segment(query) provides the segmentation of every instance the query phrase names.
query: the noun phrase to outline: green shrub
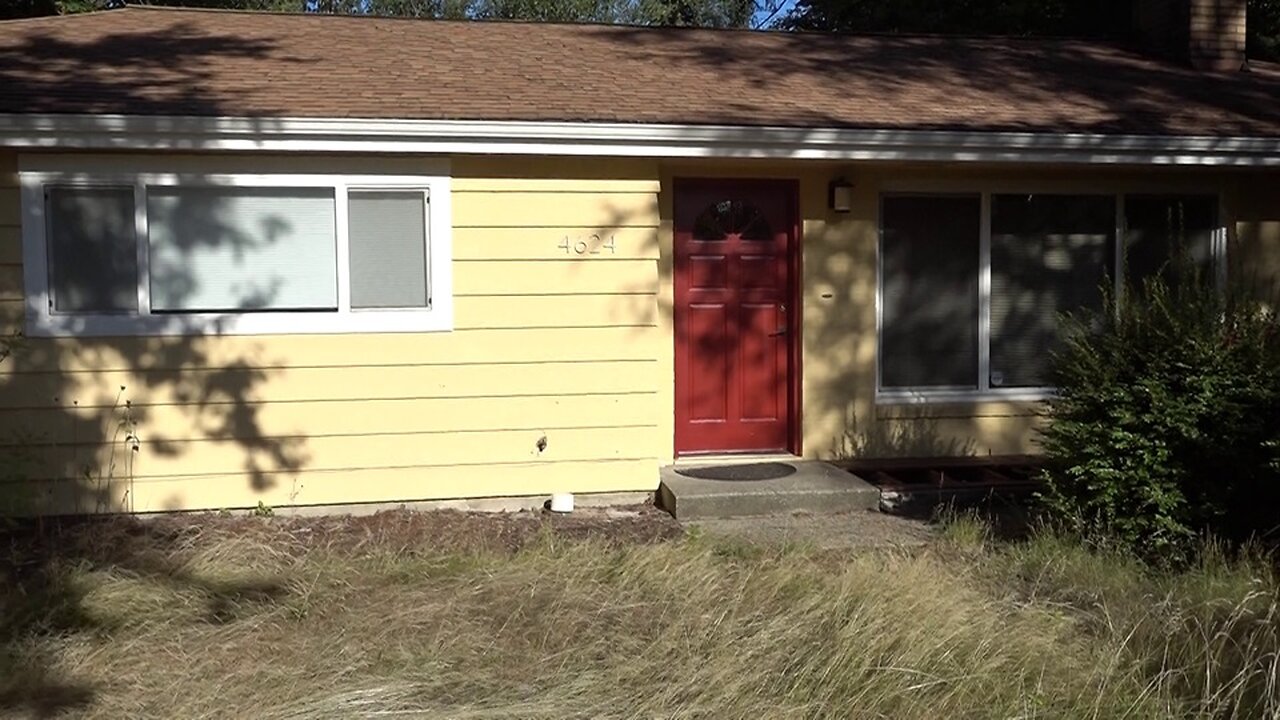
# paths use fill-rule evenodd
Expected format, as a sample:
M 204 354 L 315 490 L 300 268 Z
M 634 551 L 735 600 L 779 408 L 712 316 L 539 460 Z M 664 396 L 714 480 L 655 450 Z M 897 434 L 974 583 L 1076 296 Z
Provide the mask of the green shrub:
M 1041 496 L 1051 517 L 1086 535 L 1104 536 L 1151 559 L 1184 560 L 1194 539 L 1205 532 L 1238 541 L 1277 526 L 1280 473 L 1280 324 L 1266 305 L 1242 290 L 1219 291 L 1189 267 L 1181 267 L 1126 291 L 1122 303 L 1109 295 L 1101 311 L 1066 318 L 1064 348 L 1056 355 L 1054 377 L 1059 395 L 1049 403 L 1049 420 L 1041 436 L 1048 460 L 1046 489 Z

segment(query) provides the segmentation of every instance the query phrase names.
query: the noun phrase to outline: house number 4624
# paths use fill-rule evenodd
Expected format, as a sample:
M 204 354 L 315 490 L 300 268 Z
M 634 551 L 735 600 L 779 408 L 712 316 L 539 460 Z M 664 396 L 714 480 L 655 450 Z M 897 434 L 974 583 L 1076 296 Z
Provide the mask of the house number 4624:
M 597 233 L 592 235 L 574 240 L 566 235 L 562 241 L 557 247 L 563 249 L 566 255 L 598 255 L 607 250 L 609 254 L 616 254 L 615 238 L 611 234 L 606 240 Z

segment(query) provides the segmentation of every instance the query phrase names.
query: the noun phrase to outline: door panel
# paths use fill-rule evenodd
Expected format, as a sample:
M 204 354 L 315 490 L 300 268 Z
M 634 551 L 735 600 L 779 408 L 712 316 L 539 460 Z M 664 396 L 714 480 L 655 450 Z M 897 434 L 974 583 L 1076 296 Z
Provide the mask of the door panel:
M 742 393 L 742 407 L 740 415 L 743 421 L 776 421 L 785 418 L 778 394 L 770 392 L 754 392 L 752 388 L 773 388 L 786 379 L 780 375 L 784 369 L 778 364 L 783 337 L 775 335 L 780 319 L 776 304 L 752 304 L 743 306 L 740 314 L 742 327 L 747 329 L 740 338 L 740 366 L 743 377 L 739 388 Z
M 797 398 L 794 370 L 796 309 L 789 307 L 794 291 L 792 274 L 796 222 L 795 183 L 782 181 L 682 180 L 675 184 L 675 228 L 676 454 L 745 451 L 796 451 L 794 421 Z
M 689 257 L 688 267 L 689 281 L 691 289 L 703 290 L 727 289 L 727 262 L 725 256 L 707 255 Z
M 693 422 L 725 422 L 729 416 L 728 400 L 730 396 L 729 379 L 729 359 L 724 350 L 730 347 L 730 320 L 727 307 L 722 304 L 698 304 L 689 306 L 687 313 L 689 331 L 692 336 L 699 338 L 700 350 L 691 358 L 688 401 L 689 419 Z

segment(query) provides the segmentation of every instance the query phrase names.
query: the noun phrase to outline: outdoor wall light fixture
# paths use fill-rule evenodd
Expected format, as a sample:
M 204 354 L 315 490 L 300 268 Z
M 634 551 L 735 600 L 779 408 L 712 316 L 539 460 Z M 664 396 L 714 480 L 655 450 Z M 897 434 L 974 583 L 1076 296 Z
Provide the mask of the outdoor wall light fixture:
M 847 213 L 851 211 L 855 184 L 841 177 L 830 181 L 828 189 L 828 203 L 831 210 L 840 213 Z

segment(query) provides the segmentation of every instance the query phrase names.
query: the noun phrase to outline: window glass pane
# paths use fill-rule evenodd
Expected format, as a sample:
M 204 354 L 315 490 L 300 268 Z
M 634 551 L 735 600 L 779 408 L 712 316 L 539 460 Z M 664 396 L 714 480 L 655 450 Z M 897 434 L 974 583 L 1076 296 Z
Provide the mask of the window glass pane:
M 890 196 L 882 200 L 882 300 L 881 377 L 884 388 L 937 387 L 945 386 L 975 388 L 978 380 L 978 353 L 977 349 L 980 198 L 963 196 L 940 197 Z
M 1169 271 L 1169 263 L 1181 252 L 1205 273 L 1205 279 L 1211 279 L 1213 263 L 1212 242 L 1214 232 L 1217 228 L 1217 199 L 1212 196 L 1164 195 L 1127 195 L 1125 199 L 1126 232 L 1125 237 L 1125 279 L 1135 286 L 1157 273 Z
M 718 241 L 727 239 L 731 236 L 736 236 L 743 240 L 754 241 L 769 241 L 774 239 L 773 231 L 758 207 L 746 201 L 725 199 L 711 204 L 699 214 L 694 223 L 693 234 L 696 239 L 702 241 Z
M 1114 196 L 1023 195 L 993 195 L 991 212 L 990 387 L 1044 386 L 1051 354 L 1058 345 L 1059 314 L 1101 308 L 1103 284 L 1113 275 L 1116 214 Z
M 54 312 L 125 312 L 137 310 L 138 280 L 135 226 L 134 191 L 132 187 L 114 188 L 49 187 L 46 193 L 50 287 Z
M 147 197 L 152 309 L 157 312 L 172 311 L 334 310 L 337 304 L 337 283 L 334 191 L 328 188 L 170 187 L 149 187 Z
M 405 191 L 352 191 L 348 193 L 350 276 L 351 307 L 356 308 L 419 308 L 428 306 L 426 235 L 426 198 L 421 190 Z

